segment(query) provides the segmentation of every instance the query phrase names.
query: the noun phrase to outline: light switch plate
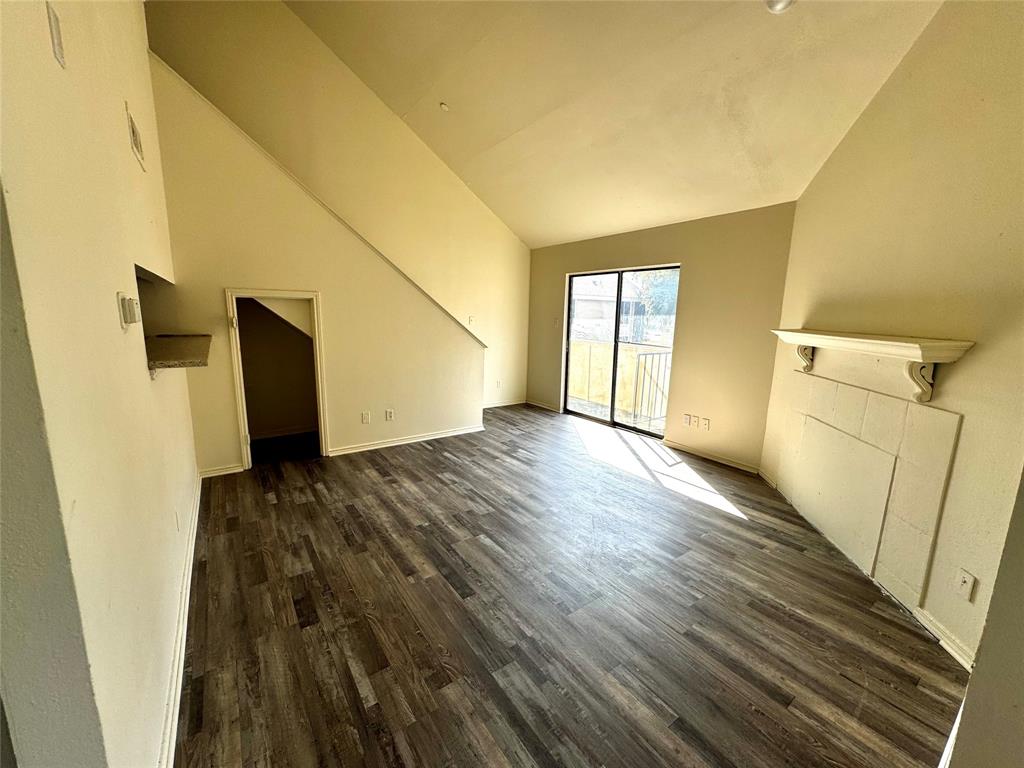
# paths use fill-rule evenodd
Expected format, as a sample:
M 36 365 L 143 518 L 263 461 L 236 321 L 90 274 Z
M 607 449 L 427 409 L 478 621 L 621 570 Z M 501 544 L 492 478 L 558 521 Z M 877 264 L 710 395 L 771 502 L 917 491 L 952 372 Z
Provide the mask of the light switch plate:
M 976 586 L 976 577 L 972 574 L 964 569 L 960 569 L 958 575 L 958 582 L 957 586 L 958 592 L 963 598 L 969 602 L 973 602 L 974 594 Z
M 369 424 L 371 420 L 371 415 L 369 411 L 361 413 L 361 420 L 362 424 Z
M 123 292 L 117 292 L 117 299 L 121 329 L 126 329 L 129 325 L 141 322 L 141 308 L 138 299 Z

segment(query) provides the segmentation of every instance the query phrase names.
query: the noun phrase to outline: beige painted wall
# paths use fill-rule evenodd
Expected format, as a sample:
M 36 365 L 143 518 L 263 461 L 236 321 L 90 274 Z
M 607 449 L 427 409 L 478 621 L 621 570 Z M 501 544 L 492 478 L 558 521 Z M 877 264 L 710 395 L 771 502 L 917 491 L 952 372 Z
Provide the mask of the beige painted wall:
M 239 466 L 241 456 L 224 289 L 228 288 L 316 290 L 321 292 L 323 361 L 326 395 L 328 448 L 338 451 L 370 443 L 480 426 L 483 349 L 476 340 L 335 219 L 228 120 L 155 56 L 152 68 L 166 183 L 171 236 L 179 284 L 176 307 L 155 308 L 175 329 L 214 333 L 208 367 L 188 371 L 199 467 L 206 472 Z M 361 424 L 361 411 L 372 411 L 371 424 Z M 383 410 L 395 409 L 395 421 L 385 422 Z
M 707 456 L 755 470 L 759 465 L 775 348 L 769 329 L 776 326 L 780 312 L 794 207 L 792 203 L 535 250 L 532 254 L 528 401 L 558 410 L 562 402 L 567 274 L 639 266 L 681 264 L 679 294 L 665 440 Z M 713 426 L 709 433 L 683 426 L 685 412 L 710 418 Z
M 2 476 L 0 487 L 0 631 L 2 696 L 9 703 L 11 729 L 3 734 L 18 743 L 19 753 L 28 755 L 38 764 L 63 764 L 71 756 L 101 765 L 105 754 L 67 546 L 32 355 L 27 336 L 5 205 L 2 214 L 3 241 L 0 245 L 0 296 L 2 339 L 0 343 L 0 457 Z M 53 729 L 65 736 L 59 740 L 49 738 Z M 7 766 L 7 754 L 0 754 L 0 764 Z
M 1021 44 L 1024 5 L 1017 3 L 946 3 L 800 199 L 797 206 L 782 315 L 782 326 L 976 340 L 976 346 L 958 363 L 938 367 L 933 406 L 964 415 L 923 607 L 948 640 L 973 653 L 982 629 L 1024 455 L 1024 180 L 1022 153 L 1024 70 Z M 784 486 L 785 423 L 796 388 L 792 349 L 779 345 L 762 464 L 763 473 Z M 972 604 L 957 595 L 957 569 L 962 567 L 978 576 L 977 596 Z
M 1024 600 L 1021 595 L 1024 576 L 1024 479 L 1022 476 L 995 584 L 986 623 L 978 651 L 976 665 L 970 679 L 952 752 L 951 768 L 1012 768 L 1024 753 Z
M 529 250 L 432 151 L 282 3 L 184 2 L 147 2 L 151 48 L 458 319 L 489 346 L 485 358 L 483 403 L 521 402 L 525 397 Z
M 136 291 L 134 264 L 172 278 L 162 176 L 141 3 L 53 3 L 61 18 L 67 67 L 62 69 L 51 52 L 46 9 L 42 2 L 2 3 L 2 177 L 41 414 L 34 426 L 42 446 L 19 479 L 29 498 L 4 498 L 5 525 L 9 509 L 28 503 L 54 518 L 53 525 L 40 525 L 25 545 L 38 548 L 41 560 L 21 549 L 13 562 L 4 551 L 3 568 L 21 567 L 18 586 L 37 590 L 36 603 L 17 606 L 24 593 L 3 591 L 3 699 L 21 765 L 98 765 L 104 755 L 112 766 L 157 765 L 167 716 L 185 562 L 192 543 L 189 534 L 198 489 L 185 373 L 172 370 L 149 379 L 141 326 L 120 329 L 114 293 Z M 125 110 L 126 100 L 140 128 L 147 160 L 144 172 L 129 147 Z M 74 653 L 49 656 L 55 637 Z M 77 612 L 82 626 L 66 621 L 68 609 Z M 16 624 L 30 610 L 34 623 Z M 69 563 L 72 582 L 60 576 Z

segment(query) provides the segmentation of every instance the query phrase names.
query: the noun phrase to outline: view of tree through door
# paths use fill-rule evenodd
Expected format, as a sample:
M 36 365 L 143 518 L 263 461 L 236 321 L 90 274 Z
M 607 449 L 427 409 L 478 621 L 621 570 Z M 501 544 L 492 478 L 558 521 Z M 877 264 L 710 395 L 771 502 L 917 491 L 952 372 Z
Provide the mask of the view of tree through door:
M 664 434 L 676 312 L 679 267 L 667 267 L 570 276 L 565 393 L 565 408 L 569 412 L 660 436 Z

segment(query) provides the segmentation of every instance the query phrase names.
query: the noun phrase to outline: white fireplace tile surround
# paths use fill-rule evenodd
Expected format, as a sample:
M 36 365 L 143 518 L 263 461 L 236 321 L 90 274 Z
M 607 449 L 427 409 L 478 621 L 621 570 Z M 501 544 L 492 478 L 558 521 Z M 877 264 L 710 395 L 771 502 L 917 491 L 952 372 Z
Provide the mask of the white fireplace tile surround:
M 794 371 L 788 375 L 798 377 L 784 444 L 789 448 L 782 458 L 779 487 L 799 512 L 886 590 L 912 610 L 920 606 L 927 587 L 929 566 L 960 425 L 961 415 L 813 374 Z
M 904 423 L 907 411 L 907 402 L 899 399 L 875 392 L 869 392 L 864 419 L 860 433 L 862 439 L 889 453 L 894 454 L 898 452 L 904 429 Z
M 801 430 L 798 452 L 794 459 L 793 484 L 783 490 L 798 511 L 863 570 L 871 574 L 885 515 L 886 500 L 892 480 L 895 457 L 810 415 L 806 415 Z
M 861 435 L 869 393 L 867 390 L 849 386 L 837 386 L 833 412 L 833 423 L 836 428 L 848 434 L 855 435 Z

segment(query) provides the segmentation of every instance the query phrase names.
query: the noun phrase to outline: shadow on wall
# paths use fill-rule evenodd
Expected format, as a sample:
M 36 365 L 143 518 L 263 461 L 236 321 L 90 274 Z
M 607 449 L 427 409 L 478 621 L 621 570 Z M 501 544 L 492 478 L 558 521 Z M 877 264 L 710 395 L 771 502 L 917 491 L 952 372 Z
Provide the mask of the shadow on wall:
M 6 714 L 0 702 L 0 764 L 5 768 L 17 768 L 17 764 L 13 750 L 7 723 Z
M 318 418 L 313 338 L 256 299 L 238 297 L 237 311 L 247 419 L 254 461 L 268 460 L 284 452 L 288 457 L 315 456 L 319 454 Z M 309 300 L 287 300 L 308 305 Z
M 805 312 L 804 328 L 912 336 L 928 338 L 961 338 L 989 344 L 1005 336 L 1012 336 L 1024 316 L 1024 307 L 1017 292 L 994 286 L 981 302 L 977 293 L 959 295 L 926 293 L 916 296 L 904 293 L 887 299 L 876 296 L 862 296 L 846 301 L 814 301 Z
M 107 762 L 83 638 L 80 607 L 71 572 L 68 547 L 52 465 L 32 349 L 29 343 L 22 293 L 10 231 L 5 197 L 0 196 L 0 423 L 0 462 L 3 472 L 0 495 L 0 603 L 3 651 L 0 663 L 4 685 L 0 739 L 0 767 L 14 766 L 11 722 L 23 763 L 42 765 L 66 765 L 74 753 L 82 764 L 103 765 Z M 55 721 L 61 724 L 59 739 L 51 731 Z

